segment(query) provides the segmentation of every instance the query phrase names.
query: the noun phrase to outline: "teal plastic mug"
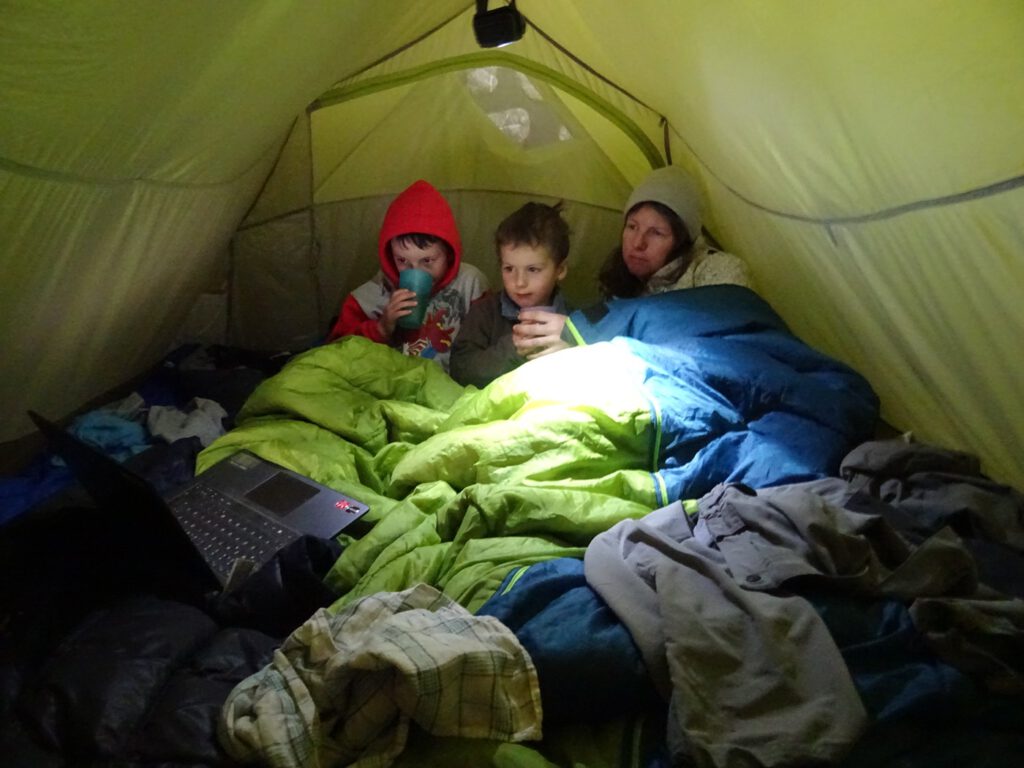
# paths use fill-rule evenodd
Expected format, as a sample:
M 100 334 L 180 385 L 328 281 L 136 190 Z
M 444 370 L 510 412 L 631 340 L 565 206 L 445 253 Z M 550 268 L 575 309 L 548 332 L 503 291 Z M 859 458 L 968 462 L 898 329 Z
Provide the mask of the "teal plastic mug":
M 540 311 L 552 313 L 556 312 L 556 308 L 551 305 L 540 305 L 536 306 L 533 306 L 520 309 L 520 313 L 526 311 Z
M 397 320 L 397 326 L 409 329 L 419 328 L 422 324 L 430 300 L 433 278 L 428 272 L 420 269 L 410 269 L 399 272 L 399 287 L 413 291 L 417 297 L 417 304 L 412 313 Z

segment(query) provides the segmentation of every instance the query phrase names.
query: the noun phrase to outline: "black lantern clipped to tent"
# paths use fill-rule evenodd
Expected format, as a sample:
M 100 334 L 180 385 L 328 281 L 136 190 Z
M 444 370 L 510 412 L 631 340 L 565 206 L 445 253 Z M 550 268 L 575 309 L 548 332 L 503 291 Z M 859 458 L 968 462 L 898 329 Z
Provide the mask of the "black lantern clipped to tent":
M 477 11 L 473 18 L 473 27 L 477 42 L 483 48 L 503 47 L 522 38 L 526 26 L 524 17 L 518 11 L 514 0 L 508 4 L 492 10 L 487 10 L 488 0 L 477 0 Z

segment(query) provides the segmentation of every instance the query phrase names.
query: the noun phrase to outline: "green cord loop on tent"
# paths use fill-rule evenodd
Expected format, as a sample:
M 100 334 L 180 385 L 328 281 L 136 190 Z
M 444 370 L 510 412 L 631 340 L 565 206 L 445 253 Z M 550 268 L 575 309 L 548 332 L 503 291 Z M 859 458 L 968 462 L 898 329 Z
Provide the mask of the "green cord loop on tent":
M 366 79 L 359 82 L 330 89 L 312 103 L 307 111 L 312 111 L 442 74 L 485 66 L 506 66 L 539 78 L 583 102 L 608 119 L 627 135 L 646 157 L 652 168 L 662 167 L 666 163 L 658 149 L 638 124 L 611 103 L 551 68 L 523 57 L 503 52 L 491 52 L 484 51 L 452 57 L 443 61 L 421 65 L 393 74 Z

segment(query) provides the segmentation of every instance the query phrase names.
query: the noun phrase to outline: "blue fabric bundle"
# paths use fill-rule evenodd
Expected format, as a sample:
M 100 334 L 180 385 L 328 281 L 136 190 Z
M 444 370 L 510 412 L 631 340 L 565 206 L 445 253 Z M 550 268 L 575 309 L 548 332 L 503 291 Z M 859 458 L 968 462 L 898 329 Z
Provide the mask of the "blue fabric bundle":
M 602 721 L 661 705 L 639 652 L 628 631 L 607 605 L 586 582 L 582 559 L 557 558 L 511 572 L 497 591 L 479 610 L 477 614 L 495 616 L 513 631 L 530 654 L 538 673 L 542 697 L 545 726 L 558 722 Z
M 741 482 L 755 488 L 814 479 L 836 474 L 840 460 L 853 446 L 872 436 L 878 415 L 878 398 L 867 381 L 850 367 L 818 351 L 796 337 L 768 304 L 750 289 L 731 285 L 718 285 L 633 299 L 617 300 L 572 313 L 569 326 L 587 344 L 610 340 L 624 345 L 646 364 L 645 384 L 659 418 L 661 438 L 655 482 L 664 485 L 668 500 L 699 497 L 721 482 Z

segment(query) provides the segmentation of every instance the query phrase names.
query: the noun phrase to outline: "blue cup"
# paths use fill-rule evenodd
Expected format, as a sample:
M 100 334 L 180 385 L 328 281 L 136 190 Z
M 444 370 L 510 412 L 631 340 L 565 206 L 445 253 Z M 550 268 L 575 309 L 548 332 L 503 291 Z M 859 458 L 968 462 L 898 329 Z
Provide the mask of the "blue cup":
M 397 325 L 402 328 L 411 329 L 419 328 L 423 323 L 426 311 L 430 300 L 433 278 L 428 272 L 420 269 L 409 269 L 399 272 L 399 287 L 413 291 L 417 298 L 417 305 L 411 313 L 397 320 Z

